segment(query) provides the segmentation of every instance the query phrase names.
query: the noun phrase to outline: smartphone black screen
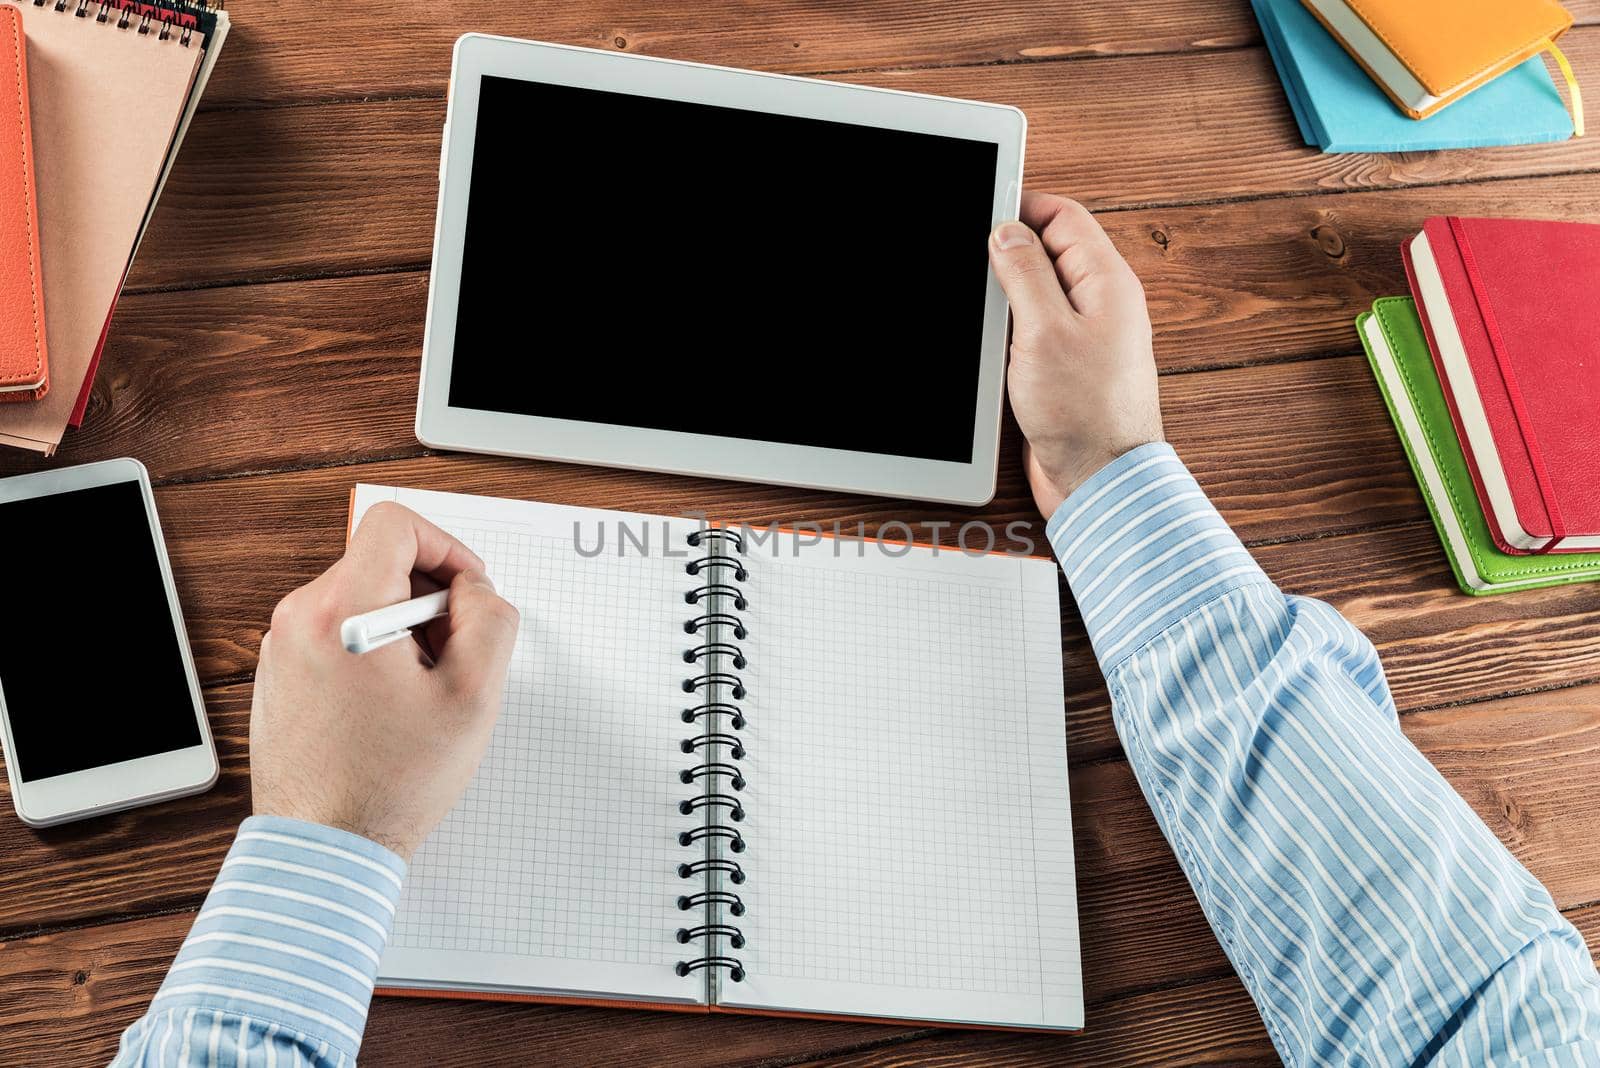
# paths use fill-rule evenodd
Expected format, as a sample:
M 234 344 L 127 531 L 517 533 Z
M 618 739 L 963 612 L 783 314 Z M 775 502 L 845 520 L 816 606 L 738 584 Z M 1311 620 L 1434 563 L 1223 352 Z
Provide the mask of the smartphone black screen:
M 0 504 L 0 559 L 6 559 L 7 633 L 0 645 L 0 690 L 10 722 L 16 775 L 26 782 L 202 744 L 200 732 L 140 484 L 125 482 Z

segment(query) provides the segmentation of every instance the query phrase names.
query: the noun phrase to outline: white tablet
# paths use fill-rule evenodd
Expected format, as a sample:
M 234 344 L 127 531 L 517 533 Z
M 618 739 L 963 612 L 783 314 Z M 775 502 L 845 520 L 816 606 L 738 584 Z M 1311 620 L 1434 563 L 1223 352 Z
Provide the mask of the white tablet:
M 429 446 L 974 504 L 986 503 L 994 493 L 1007 327 L 1006 301 L 987 264 L 987 235 L 1018 210 L 1026 118 L 1012 107 L 471 34 L 457 40 L 441 164 L 440 194 L 417 420 L 417 436 Z

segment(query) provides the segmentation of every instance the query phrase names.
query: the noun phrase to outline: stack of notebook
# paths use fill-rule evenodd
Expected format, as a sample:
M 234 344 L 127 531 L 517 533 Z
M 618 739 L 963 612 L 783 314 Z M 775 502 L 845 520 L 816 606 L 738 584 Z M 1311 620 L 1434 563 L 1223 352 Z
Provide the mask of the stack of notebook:
M 81 425 L 118 294 L 229 28 L 227 14 L 203 0 L 0 0 L 5 25 L 21 27 L 21 36 L 0 58 L 7 122 L 23 122 L 36 197 L 31 214 L 14 213 L 23 239 L 12 242 L 12 218 L 0 212 L 6 227 L 0 257 L 15 251 L 17 265 L 29 265 L 38 281 L 26 303 L 8 301 L 0 310 L 0 337 L 21 333 L 17 322 L 39 323 L 39 373 L 31 360 L 15 362 L 17 373 L 8 377 L 0 360 L 0 387 L 25 395 L 21 402 L 0 405 L 0 443 L 53 454 L 69 425 Z M 0 142 L 0 158 L 10 158 L 12 145 Z
M 1476 147 L 1559 141 L 1574 136 L 1574 123 L 1539 53 L 1556 50 L 1552 41 L 1571 25 L 1571 18 L 1554 0 L 1364 0 L 1359 5 L 1343 0 L 1251 0 L 1305 142 L 1328 152 L 1383 152 Z
M 1461 587 L 1469 593 L 1488 593 L 1600 579 L 1600 377 L 1600 225 L 1452 217 L 1433 219 L 1402 249 L 1414 298 L 1384 298 L 1356 320 L 1364 345 Z

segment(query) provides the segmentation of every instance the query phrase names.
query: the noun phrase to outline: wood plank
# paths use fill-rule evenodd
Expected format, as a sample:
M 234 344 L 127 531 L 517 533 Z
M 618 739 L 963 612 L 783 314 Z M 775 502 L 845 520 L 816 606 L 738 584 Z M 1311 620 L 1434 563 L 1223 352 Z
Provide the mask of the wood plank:
M 159 483 L 423 453 L 413 428 L 427 283 L 425 272 L 340 279 L 129 295 L 120 302 L 83 428 L 69 432 L 55 462 L 79 463 L 123 455 L 139 456 Z M 39 468 L 44 461 L 18 450 L 0 451 L 0 475 Z
M 900 1056 L 898 1063 L 940 1063 L 905 1056 L 949 1056 L 948 1043 L 999 1041 L 1001 1036 L 937 1032 L 909 1045 L 919 1032 L 834 1022 L 772 1021 L 740 1017 L 702 1018 L 486 1003 L 379 999 L 374 1005 L 361 1060 L 370 1065 L 413 1063 L 417 1049 L 435 1049 L 458 1060 L 432 1060 L 434 1064 L 615 1063 L 749 1064 L 759 1058 L 815 1056 L 829 1049 L 880 1043 L 896 1045 L 854 1055 Z M 142 1013 L 193 918 L 180 913 L 49 935 L 0 947 L 0 988 L 19 990 L 22 996 L 0 1002 L 0 1023 L 8 1035 L 8 1048 L 31 1064 L 102 1063 L 109 1057 L 121 1029 Z M 1263 1055 L 1265 1034 L 1240 984 L 1227 976 L 1184 987 L 1144 993 L 1095 1007 L 1084 1035 L 1037 1040 L 1058 1058 L 1050 1063 L 1129 1063 L 1130 1049 L 1148 1060 L 1188 1055 L 1188 1045 L 1163 1033 L 1154 1040 L 1135 1028 L 1182 1014 L 1185 1028 L 1228 1064 Z M 1599 905 L 1568 914 L 1600 952 Z M 514 1050 L 522 1060 L 503 1061 Z
M 1083 1033 L 1057 1034 L 945 1031 L 915 1040 L 876 1047 L 807 1062 L 817 1068 L 933 1068 L 961 1065 L 980 1065 L 1010 1068 L 1025 1066 L 1091 1066 L 1109 1068 L 1123 1066 L 1226 1065 L 1232 1068 L 1276 1068 L 1280 1063 L 1254 1005 L 1236 978 L 1227 978 L 1155 991 L 1091 1009 Z
M 130 296 L 123 302 L 84 429 L 70 434 L 55 463 L 79 463 L 123 455 L 139 456 L 159 483 L 423 455 L 412 426 L 426 279 L 421 273 L 400 274 Z M 1277 540 L 1419 519 L 1425 512 L 1364 359 L 1348 358 L 1166 378 L 1163 387 L 1167 432 L 1247 540 Z M 998 502 L 979 513 L 1003 522 L 1030 518 L 1016 427 L 1007 425 Z M 0 476 L 40 469 L 45 462 L 29 453 L 0 451 Z M 976 513 L 908 504 L 897 511 L 961 523 Z M 658 479 L 631 477 L 643 492 Z M 771 498 L 771 492 L 747 488 L 746 493 Z
M 578 5 L 542 0 L 517 5 L 461 0 L 446 7 L 388 0 L 347 0 L 330 23 L 326 8 L 309 0 L 232 0 L 229 5 L 234 29 L 205 100 L 206 108 L 396 96 L 444 96 L 454 37 L 473 31 L 732 66 L 799 74 L 870 68 L 993 63 L 1081 56 L 1227 48 L 1260 42 L 1260 32 L 1247 6 L 1190 0 L 1132 0 L 1114 7 L 1052 0 L 1022 5 L 993 0 L 961 0 L 932 6 L 913 0 L 825 0 L 819 3 L 776 5 L 753 2 L 699 4 L 684 0 L 605 0 Z M 1597 7 L 1596 0 L 1578 0 L 1573 11 Z
M 40 928 L 155 911 L 196 908 L 204 898 L 240 823 L 250 812 L 247 739 L 251 686 L 247 683 L 207 690 L 206 703 L 222 766 L 218 784 L 205 794 L 45 830 L 28 829 L 12 812 L 9 784 L 0 783 L 0 853 L 8 859 L 0 873 L 0 933 L 14 934 Z M 0 989 L 4 989 L 6 950 L 0 942 Z
M 62 460 L 81 461 L 131 453 L 143 457 L 160 479 L 195 477 L 420 453 L 410 427 L 426 292 L 426 274 L 408 273 L 180 293 L 142 293 L 123 298 L 85 428 L 68 436 Z M 1407 292 L 1397 246 L 1430 213 L 1515 215 L 1537 197 L 1547 214 L 1600 222 L 1600 176 L 1585 175 L 1101 215 L 1144 279 L 1156 324 L 1158 357 L 1164 371 L 1281 359 L 1349 349 L 1355 343 L 1352 316 L 1378 296 Z M 1263 374 L 1252 397 L 1252 374 L 1191 383 L 1168 377 L 1164 387 L 1169 432 L 1201 471 L 1208 451 L 1234 443 L 1227 463 L 1278 464 L 1288 447 L 1297 455 L 1336 458 L 1323 476 L 1349 466 L 1347 456 L 1393 436 L 1381 426 L 1383 407 L 1358 360 L 1348 367 Z M 1279 499 L 1269 515 L 1240 508 L 1264 526 L 1240 528 L 1246 537 L 1285 537 L 1421 515 L 1397 446 L 1360 471 L 1381 484 L 1327 503 L 1320 494 Z M 1307 435 L 1290 445 L 1259 414 L 1269 405 Z M 35 469 L 40 461 L 10 450 L 0 455 L 0 474 Z M 1348 381 L 1354 393 L 1339 397 L 1337 381 Z M 1308 524 L 1280 527 L 1286 513 Z
M 1372 640 L 1381 656 L 1397 702 L 1402 711 L 1600 678 L 1600 586 L 1592 585 L 1471 598 L 1458 592 L 1432 527 L 1419 525 L 1255 550 L 1269 575 L 1285 590 L 1326 600 Z
M 1097 209 L 1390 187 L 1600 169 L 1600 139 L 1586 138 L 1553 145 L 1397 155 L 1324 155 L 1302 145 L 1265 51 L 1251 48 L 1226 52 L 851 74 L 849 80 L 1016 104 L 1030 115 L 1029 185 L 1073 195 Z M 134 288 L 171 287 L 425 265 L 431 244 L 443 101 L 429 99 L 216 112 L 197 117 L 129 281 Z M 1584 27 L 1569 34 L 1566 48 L 1580 69 L 1600 69 L 1600 27 Z
M 1416 233 L 1428 215 L 1525 216 L 1538 203 L 1537 215 L 1600 223 L 1600 176 L 1583 174 L 1430 187 L 1100 213 L 1100 219 L 1144 282 L 1155 328 L 1157 356 L 1164 371 L 1246 364 L 1359 350 L 1352 319 L 1376 298 L 1409 292 L 1397 247 Z M 300 288 L 234 291 L 217 297 L 137 294 L 124 299 L 114 323 L 106 371 L 113 372 L 119 347 L 161 345 L 206 359 L 216 346 L 278 341 L 277 333 L 303 331 L 295 340 L 318 352 L 313 331 L 327 320 L 329 329 L 359 337 L 358 330 L 420 347 L 426 288 L 425 274 L 416 272 L 369 280 Z M 374 261 L 426 258 L 427 248 L 378 249 Z M 307 302 L 304 315 L 294 315 L 294 301 Z M 254 329 L 271 331 L 271 338 L 254 339 Z M 265 356 L 292 355 L 273 345 Z M 195 331 L 193 323 L 212 324 L 214 331 Z M 382 307 L 358 307 L 375 298 Z M 170 351 L 149 356 L 166 362 Z M 95 409 L 89 425 L 104 417 Z
M 964 0 L 932 6 L 912 0 L 834 0 L 801 5 L 619 0 L 574 5 L 542 0 L 516 5 L 460 0 L 447 8 L 382 0 L 348 0 L 340 6 L 334 32 L 273 32 L 280 26 L 313 28 L 329 25 L 326 8 L 309 0 L 232 0 L 233 33 L 206 98 L 206 107 L 444 94 L 452 40 L 463 31 L 485 32 L 725 65 L 799 74 L 871 68 L 1015 62 L 1069 57 L 1232 48 L 1260 43 L 1260 32 L 1246 5 L 1187 0 L 1131 0 L 1114 6 L 1051 0 L 1019 5 L 993 0 Z M 1580 25 L 1600 21 L 1600 0 L 1570 0 L 1566 5 Z
M 212 681 L 250 672 L 259 636 L 277 600 L 331 563 L 341 549 L 348 488 L 362 480 L 672 514 L 696 511 L 758 523 L 812 520 L 871 530 L 890 520 L 963 523 L 974 513 L 928 505 L 688 479 L 661 480 L 615 471 L 467 456 L 438 456 L 303 472 L 287 478 L 251 477 L 210 484 L 166 486 L 157 494 L 201 670 Z M 1409 710 L 1600 678 L 1600 588 L 1594 585 L 1472 599 L 1457 593 L 1432 527 L 1414 524 L 1259 547 L 1256 555 L 1284 589 L 1330 600 L 1373 638 L 1384 658 L 1400 708 Z M 1276 517 L 1291 529 L 1324 508 L 1364 517 L 1415 514 L 1417 504 L 1391 439 L 1347 446 L 1364 463 L 1333 468 L 1293 465 L 1297 438 L 1286 438 L 1252 458 L 1229 444 L 1209 446 L 1202 406 L 1174 408 L 1173 435 L 1193 456 L 1203 484 L 1218 497 L 1224 516 L 1251 536 L 1267 532 Z M 1102 687 L 1074 616 L 1066 629 L 1071 743 L 1084 759 L 1115 752 Z M 1348 409 L 1342 403 L 1372 385 L 1364 376 L 1358 384 L 1325 379 L 1326 413 L 1306 404 L 1283 412 L 1323 427 L 1353 411 L 1376 420 L 1376 396 Z M 1003 529 L 1009 522 L 1033 522 L 1034 551 L 1042 549 L 1042 533 L 1010 459 L 1002 494 L 981 516 Z M 1362 484 L 1344 471 L 1389 470 L 1380 488 Z M 1289 365 L 1272 373 L 1298 373 L 1307 367 Z M 1357 360 L 1345 360 L 1352 375 L 1361 374 Z
M 1412 735 L 1514 852 L 1548 881 L 1594 948 L 1600 937 L 1592 784 L 1600 780 L 1596 686 L 1530 693 L 1457 709 L 1436 706 L 1600 678 L 1600 590 L 1575 589 L 1476 601 L 1456 594 L 1364 367 L 1348 321 L 1371 297 L 1403 291 L 1394 245 L 1431 213 L 1556 215 L 1600 221 L 1600 175 L 1595 149 L 1581 144 L 1443 155 L 1322 158 L 1300 147 L 1269 64 L 1244 6 L 1136 0 L 1116 11 L 1050 0 L 1031 6 L 962 0 L 933 9 L 904 0 L 776 5 L 590 4 L 439 8 L 361 0 L 340 7 L 340 33 L 283 34 L 278 26 L 325 22 L 306 0 L 235 0 L 236 34 L 138 267 L 88 429 L 57 463 L 133 452 L 173 484 L 229 476 L 228 484 L 166 486 L 161 493 L 222 749 L 223 780 L 210 795 L 41 834 L 0 819 L 0 939 L 43 926 L 51 932 L 0 944 L 0 1025 L 10 1057 L 31 1063 L 103 1062 L 120 1027 L 144 1008 L 191 916 L 116 917 L 197 906 L 248 803 L 245 747 L 249 684 L 220 682 L 249 672 L 270 605 L 338 552 L 344 490 L 357 477 L 670 512 L 698 507 L 747 518 L 966 519 L 971 513 L 918 505 L 478 458 L 421 456 L 409 426 L 432 215 L 439 101 L 450 38 L 465 26 L 793 71 L 938 66 L 948 69 L 847 74 L 856 80 L 1021 102 L 1034 121 L 1031 179 L 1090 201 L 1148 282 L 1164 369 L 1242 368 L 1164 379 L 1170 433 L 1245 537 L 1281 583 L 1328 598 L 1375 637 Z M 1253 1010 L 1228 968 L 1120 756 L 1097 671 L 1071 606 L 1064 643 L 1092 1029 L 1078 1038 L 939 1033 L 850 1024 L 685 1017 L 506 1005 L 380 1001 L 365 1063 L 786 1063 L 834 1056 L 841 1063 L 1277 1063 Z M 1030 515 L 1009 434 L 1000 499 L 982 514 L 1001 521 Z M 377 271 L 381 275 L 178 293 L 151 290 Z M 1600 30 L 1579 31 L 1569 42 L 1581 72 L 1600 68 Z M 1145 51 L 1192 54 L 1043 63 L 1015 61 Z M 370 467 L 258 477 L 253 473 L 379 459 Z M 1579 21 L 1600 22 L 1600 0 L 1578 0 Z M 1245 370 L 1242 366 L 1309 356 L 1336 358 Z
M 1588 786 L 1600 779 L 1600 685 L 1402 717 L 1402 729 L 1515 856 L 1544 883 L 1559 907 L 1583 907 L 1600 900 L 1600 815 L 1594 813 Z M 1227 973 L 1230 968 L 1145 802 L 1128 765 L 1118 762 L 1072 769 L 1074 835 L 1080 879 L 1079 896 L 1087 994 L 1094 1003 L 1180 981 L 1193 981 Z
M 1143 280 L 1155 328 L 1157 354 L 1164 370 L 1243 365 L 1261 361 L 1361 351 L 1352 320 L 1378 297 L 1410 294 L 1398 247 L 1419 232 L 1428 216 L 1538 217 L 1600 223 L 1600 176 L 1584 174 L 1318 196 L 1292 197 L 1208 206 L 1168 207 L 1100 214 L 1100 220 Z
M 330 458 L 354 459 L 416 447 L 409 428 L 426 297 L 426 273 L 409 273 L 187 293 L 142 293 L 123 298 L 86 428 L 67 439 L 72 455 L 99 455 L 130 439 L 155 457 L 205 441 L 215 467 L 179 460 L 171 466 L 184 477 L 274 466 L 273 449 L 291 449 L 294 464 L 325 454 L 328 443 L 367 439 L 359 448 Z M 1525 204 L 1538 200 L 1545 215 L 1600 223 L 1600 175 L 1579 175 L 1345 195 L 1105 213 L 1100 217 L 1144 281 L 1155 325 L 1158 360 L 1166 372 L 1350 351 L 1357 343 L 1351 320 L 1377 297 L 1408 292 L 1398 248 L 1430 213 L 1494 216 L 1526 214 Z M 294 417 L 293 432 L 263 440 L 232 435 L 235 424 L 285 425 Z M 1192 396 L 1182 384 L 1167 383 L 1169 414 Z M 0 465 L 15 469 L 22 460 L 0 456 Z M 1263 396 L 1282 387 L 1264 382 Z
M 248 812 L 246 756 L 249 686 L 235 685 L 211 693 L 212 720 L 224 761 L 223 783 L 212 794 L 37 834 L 14 820 L 0 821 L 0 853 L 10 861 L 0 872 L 0 899 L 7 901 L 4 929 L 67 924 L 154 910 L 196 908 L 208 888 L 237 824 Z M 1600 816 L 1581 787 L 1600 778 L 1600 686 L 1521 697 L 1405 718 L 1405 730 L 1521 861 L 1546 883 L 1560 906 L 1584 906 L 1600 900 L 1600 869 L 1593 844 L 1600 840 Z M 1098 1003 L 1174 982 L 1224 974 L 1228 967 L 1125 761 L 1075 766 L 1071 779 L 1088 998 Z M 0 811 L 10 802 L 0 785 Z
M 380 998 L 374 1001 L 360 1062 L 365 1065 L 416 1065 L 419 1050 L 428 1050 L 428 1065 L 620 1064 L 734 1065 L 803 1058 L 907 1033 L 902 1029 L 846 1022 L 788 1021 L 745 1017 L 629 1012 L 498 1003 Z M 110 1058 L 122 1030 L 144 1013 L 194 918 L 189 912 L 53 933 L 0 945 L 0 1025 L 6 1036 L 4 1060 L 7 1064 L 50 1065 L 103 1064 Z
M 1571 921 L 1584 937 L 1589 946 L 1598 966 L 1600 966 L 1600 903 L 1566 912 L 1566 916 Z
M 959 517 L 961 512 L 812 491 L 791 491 L 690 479 L 646 479 L 624 472 L 466 456 L 437 456 L 310 471 L 287 477 L 255 477 L 163 488 L 157 495 L 201 672 L 211 680 L 251 671 L 259 635 L 278 599 L 322 570 L 341 553 L 349 487 L 358 480 L 672 514 L 694 511 L 757 523 L 802 519 L 865 525 L 868 533 L 887 520 Z M 1271 576 L 1290 591 L 1328 599 L 1378 643 L 1402 708 L 1429 707 L 1600 676 L 1600 585 L 1579 586 L 1483 598 L 1468 598 L 1456 591 L 1432 527 L 1419 524 L 1263 547 L 1256 552 Z M 1028 502 L 1002 499 L 983 514 L 994 523 L 1028 519 Z
M 1179 1050 L 1209 1050 L 1225 1064 L 1253 1063 L 1265 1034 L 1237 980 L 1230 978 L 1144 994 L 1097 1008 L 1084 1035 L 1044 1036 L 948 1032 L 912 1044 L 904 1041 L 926 1032 L 855 1023 L 630 1012 L 446 1000 L 375 999 L 362 1052 L 363 1065 L 414 1064 L 418 1049 L 428 1049 L 430 1065 L 473 1065 L 670 1063 L 685 1065 L 749 1065 L 781 1058 L 782 1063 L 825 1057 L 829 1052 L 892 1042 L 878 1050 L 861 1050 L 829 1063 L 938 1064 L 947 1052 L 966 1057 L 981 1051 L 1027 1050 L 1031 1056 L 1086 1057 L 1077 1063 L 1156 1063 L 1102 1059 L 1135 1049 L 1150 1057 Z M 30 1065 L 105 1063 L 122 1029 L 143 1013 L 193 918 L 187 913 L 49 934 L 0 946 L 0 988 L 12 993 L 0 1003 L 8 1055 Z M 915 1061 L 895 1056 L 897 1050 L 915 1050 Z
M 1091 1006 L 1083 1033 L 1070 1036 L 997 1034 L 990 1032 L 938 1031 L 923 1037 L 811 1061 L 809 1068 L 889 1068 L 979 1064 L 1003 1066 L 1062 1065 L 1251 1065 L 1272 1066 L 1280 1063 L 1254 1005 L 1237 977 L 1227 976 L 1146 992 Z M 1588 907 L 1567 915 L 1585 934 L 1600 963 L 1600 907 Z
M 1350 535 L 1255 547 L 1253 553 L 1271 578 L 1286 592 L 1321 599 L 1331 604 L 1372 641 L 1379 654 L 1395 701 L 1402 714 L 1600 679 L 1600 584 L 1482 597 L 1467 597 L 1457 590 L 1432 525 L 1417 524 Z M 1075 675 L 1074 645 L 1067 643 L 1068 737 L 1076 759 L 1092 760 L 1121 751 L 1109 716 L 1109 700 L 1092 663 Z

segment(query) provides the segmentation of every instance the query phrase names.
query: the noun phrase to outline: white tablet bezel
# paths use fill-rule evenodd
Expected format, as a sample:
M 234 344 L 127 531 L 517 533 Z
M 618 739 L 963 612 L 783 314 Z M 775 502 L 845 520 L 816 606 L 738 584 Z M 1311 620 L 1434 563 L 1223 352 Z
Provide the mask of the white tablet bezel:
M 448 396 L 481 77 L 489 75 L 988 141 L 998 145 L 991 223 L 1017 217 L 1027 120 L 1013 107 L 469 33 L 456 41 L 440 168 L 440 190 L 416 421 L 416 437 L 430 447 L 979 505 L 989 502 L 995 491 L 1009 311 L 1002 290 L 990 272 L 974 411 L 971 463 L 960 463 L 449 407 Z M 527 330 L 537 333 L 538 317 L 532 317 Z
M 20 818 L 30 826 L 45 827 L 208 790 L 218 778 L 219 765 L 146 469 L 138 460 L 123 458 L 0 480 L 0 504 L 130 481 L 139 485 L 201 741 L 198 745 L 26 782 L 18 772 L 9 714 L 0 688 L 0 737 L 13 804 Z M 94 626 L 94 605 L 83 605 L 83 634 L 56 636 L 55 640 L 84 642 L 83 656 L 92 662 L 96 643 L 118 640 L 118 634 L 98 632 Z M 136 695 L 130 695 L 129 715 L 141 711 Z M 63 705 L 70 705 L 71 693 L 63 690 Z

